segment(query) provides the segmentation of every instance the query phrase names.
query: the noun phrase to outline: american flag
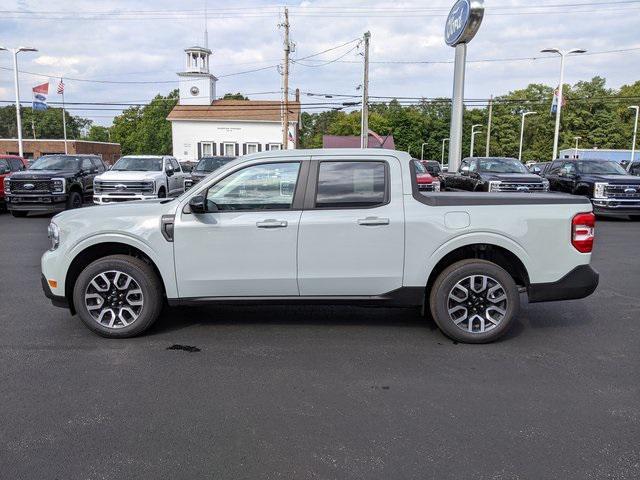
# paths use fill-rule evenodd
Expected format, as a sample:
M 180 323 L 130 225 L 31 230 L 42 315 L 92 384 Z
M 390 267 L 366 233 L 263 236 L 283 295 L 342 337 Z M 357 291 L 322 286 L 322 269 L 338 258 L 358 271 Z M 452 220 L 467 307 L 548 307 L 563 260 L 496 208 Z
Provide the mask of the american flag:
M 64 84 L 62 79 L 61 79 L 57 87 L 57 94 L 63 94 L 64 92 Z

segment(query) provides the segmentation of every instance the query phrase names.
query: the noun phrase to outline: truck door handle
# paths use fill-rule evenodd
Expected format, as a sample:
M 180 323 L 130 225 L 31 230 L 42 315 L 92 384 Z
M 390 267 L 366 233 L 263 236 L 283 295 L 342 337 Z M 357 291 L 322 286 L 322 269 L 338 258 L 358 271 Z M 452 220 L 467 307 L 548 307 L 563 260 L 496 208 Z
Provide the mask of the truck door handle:
M 358 225 L 366 226 L 387 225 L 390 223 L 389 219 L 387 218 L 373 217 L 367 217 L 363 219 L 358 219 L 357 224 L 358 222 Z
M 287 227 L 288 223 L 287 221 L 281 221 L 273 219 L 267 219 L 267 220 L 256 222 L 256 226 L 259 228 L 282 228 Z

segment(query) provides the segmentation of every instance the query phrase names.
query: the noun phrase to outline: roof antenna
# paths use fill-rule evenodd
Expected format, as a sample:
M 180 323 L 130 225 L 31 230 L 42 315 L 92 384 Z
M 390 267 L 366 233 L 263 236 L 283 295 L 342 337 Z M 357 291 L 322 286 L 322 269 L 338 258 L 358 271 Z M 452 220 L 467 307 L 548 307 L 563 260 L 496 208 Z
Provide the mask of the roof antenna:
M 205 11 L 204 9 L 205 18 L 204 22 L 205 22 L 204 34 L 204 38 L 205 48 L 209 48 L 208 24 L 208 11 L 207 0 L 205 0 Z

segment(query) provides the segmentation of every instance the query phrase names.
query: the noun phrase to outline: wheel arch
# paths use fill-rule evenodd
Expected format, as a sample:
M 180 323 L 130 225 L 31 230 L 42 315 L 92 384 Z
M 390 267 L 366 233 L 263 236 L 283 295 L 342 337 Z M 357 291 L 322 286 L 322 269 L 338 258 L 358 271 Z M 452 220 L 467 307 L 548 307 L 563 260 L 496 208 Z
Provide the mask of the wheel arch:
M 126 255 L 141 259 L 151 266 L 163 287 L 162 295 L 166 298 L 167 288 L 164 282 L 164 278 L 156 262 L 146 253 L 141 249 L 129 243 L 118 241 L 107 241 L 97 243 L 87 246 L 78 252 L 70 263 L 65 276 L 65 297 L 68 301 L 73 314 L 75 314 L 73 303 L 73 292 L 76 280 L 85 267 L 96 260 L 107 256 L 119 254 Z
M 502 245 L 496 243 L 484 242 L 469 243 L 452 248 L 442 255 L 436 262 L 430 272 L 427 280 L 426 289 L 427 296 L 436 279 L 447 267 L 459 261 L 469 259 L 477 259 L 486 260 L 494 263 L 504 269 L 511 275 L 518 286 L 523 287 L 527 287 L 530 283 L 528 270 L 523 260 L 510 249 Z

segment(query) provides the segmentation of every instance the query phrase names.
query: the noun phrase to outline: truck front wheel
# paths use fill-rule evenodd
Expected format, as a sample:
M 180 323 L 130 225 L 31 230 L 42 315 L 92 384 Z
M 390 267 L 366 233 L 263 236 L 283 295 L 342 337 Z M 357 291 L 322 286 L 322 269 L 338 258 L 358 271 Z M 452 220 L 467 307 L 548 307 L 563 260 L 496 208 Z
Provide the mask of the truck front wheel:
M 436 323 L 444 334 L 455 340 L 467 343 L 486 343 L 496 340 L 504 334 L 511 325 L 519 310 L 519 293 L 517 285 L 509 273 L 499 266 L 491 262 L 477 259 L 469 259 L 457 262 L 445 269 L 437 278 L 431 290 L 429 300 L 431 313 Z
M 163 304 L 161 283 L 152 267 L 140 259 L 125 255 L 112 255 L 94 261 L 81 272 L 76 281 L 73 293 L 74 306 L 80 317 L 87 327 L 101 336 L 113 338 L 125 338 L 138 335 L 150 327 L 160 314 Z

